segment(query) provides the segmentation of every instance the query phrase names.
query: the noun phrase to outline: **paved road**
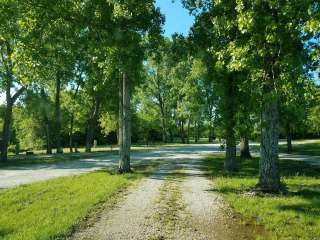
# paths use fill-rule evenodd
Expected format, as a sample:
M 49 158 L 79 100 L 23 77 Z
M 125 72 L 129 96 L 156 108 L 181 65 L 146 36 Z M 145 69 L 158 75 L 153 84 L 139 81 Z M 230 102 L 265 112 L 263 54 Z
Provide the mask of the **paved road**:
M 38 181 L 42 181 L 54 178 L 78 174 L 95 171 L 106 167 L 111 168 L 117 167 L 118 155 L 107 154 L 102 156 L 80 160 L 76 160 L 61 162 L 54 164 L 44 164 L 9 167 L 0 169 L 0 188 L 7 188 Z M 192 159 L 196 158 L 200 155 L 220 152 L 218 144 L 192 144 L 188 145 L 175 147 L 163 147 L 157 150 L 142 152 L 132 152 L 132 164 L 135 165 L 152 160 L 161 159 L 179 159 L 183 158 L 188 159 Z M 280 158 L 289 159 L 300 161 L 306 161 L 312 164 L 320 165 L 320 157 L 315 157 L 299 155 L 292 155 L 282 154 Z

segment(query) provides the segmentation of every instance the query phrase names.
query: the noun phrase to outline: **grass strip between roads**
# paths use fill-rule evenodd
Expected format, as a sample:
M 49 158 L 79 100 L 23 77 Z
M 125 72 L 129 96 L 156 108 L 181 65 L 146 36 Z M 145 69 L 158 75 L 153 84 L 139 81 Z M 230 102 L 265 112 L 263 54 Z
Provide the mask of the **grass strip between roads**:
M 222 156 L 213 156 L 205 160 L 206 166 L 210 167 L 211 174 L 214 178 L 214 191 L 221 193 L 225 200 L 242 216 L 245 223 L 252 223 L 252 221 L 259 225 L 263 225 L 269 233 L 267 239 L 320 239 L 320 167 L 312 166 L 302 162 L 298 162 L 287 160 L 281 160 L 280 165 L 281 173 L 283 177 L 283 181 L 286 185 L 288 189 L 288 193 L 284 195 L 253 194 L 249 191 L 254 188 L 258 180 L 258 158 L 248 159 L 242 159 L 238 158 L 238 169 L 233 175 L 225 175 L 222 170 L 224 160 Z
M 114 200 L 120 190 L 142 178 L 149 167 L 132 174 L 116 175 L 105 171 L 101 171 L 75 176 L 65 177 L 18 187 L 12 189 L 0 190 L 0 239 L 7 240 L 25 240 L 29 240 L 64 239 L 64 237 L 72 232 L 73 228 L 81 222 L 91 212 L 100 206 L 105 202 Z

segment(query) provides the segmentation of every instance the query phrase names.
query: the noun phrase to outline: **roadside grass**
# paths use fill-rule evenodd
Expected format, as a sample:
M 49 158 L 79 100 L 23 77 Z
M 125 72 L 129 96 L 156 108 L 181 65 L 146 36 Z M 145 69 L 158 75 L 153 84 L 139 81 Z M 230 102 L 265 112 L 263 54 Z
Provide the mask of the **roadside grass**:
M 104 203 L 110 201 L 115 201 L 119 191 L 127 187 L 141 178 L 150 171 L 153 166 L 152 164 L 148 166 L 144 165 L 133 174 L 118 175 L 105 171 L 99 171 L 87 174 L 76 176 L 65 177 L 18 187 L 13 189 L 6 189 L 0 190 L 0 239 L 5 240 L 27 240 L 65 239 L 67 235 L 71 234 L 75 227 L 81 223 L 87 216 Z
M 258 180 L 258 170 L 259 158 L 247 159 L 242 159 L 238 158 L 238 168 L 236 172 L 230 175 L 223 174 L 223 157 L 218 155 L 205 159 L 205 166 L 209 166 L 211 174 L 214 178 L 214 191 L 220 193 L 231 207 L 242 216 L 244 223 L 255 223 L 259 225 L 263 225 L 270 234 L 267 238 L 263 236 L 259 239 L 320 239 L 320 167 L 312 166 L 302 162 L 298 162 L 287 160 L 281 160 L 280 165 L 282 180 L 286 185 L 288 189 L 288 194 L 283 195 L 261 194 L 253 194 L 249 191 L 254 188 Z
M 293 148 L 292 154 L 308 155 L 315 156 L 320 156 L 320 140 L 298 140 L 292 142 Z M 287 151 L 287 145 L 285 144 L 280 144 L 279 146 L 279 150 L 284 153 L 288 152 Z

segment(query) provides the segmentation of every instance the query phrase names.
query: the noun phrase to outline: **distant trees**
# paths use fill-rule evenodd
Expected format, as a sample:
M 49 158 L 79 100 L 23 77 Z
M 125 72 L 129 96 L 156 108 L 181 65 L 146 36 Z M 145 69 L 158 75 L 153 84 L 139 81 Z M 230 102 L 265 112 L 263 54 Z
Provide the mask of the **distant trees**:
M 146 67 L 146 79 L 139 89 L 136 97 L 139 105 L 138 116 L 149 116 L 150 121 L 157 121 L 160 127 L 162 135 L 162 141 L 167 142 L 172 142 L 175 137 L 179 137 L 182 143 L 190 143 L 191 136 L 197 142 L 202 135 L 201 130 L 209 110 L 213 114 L 212 106 L 206 106 L 207 102 L 211 101 L 209 94 L 210 90 L 206 91 L 207 76 L 205 67 L 203 67 L 201 60 L 193 57 L 189 48 L 187 39 L 179 35 L 175 35 L 172 40 L 163 38 L 159 46 L 149 58 Z

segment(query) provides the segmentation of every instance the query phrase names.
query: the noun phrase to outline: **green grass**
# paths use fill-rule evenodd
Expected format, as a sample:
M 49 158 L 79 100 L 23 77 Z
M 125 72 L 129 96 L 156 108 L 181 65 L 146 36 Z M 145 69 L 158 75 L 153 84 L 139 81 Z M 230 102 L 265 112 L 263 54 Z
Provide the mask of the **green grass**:
M 320 156 L 320 140 L 296 140 L 298 141 L 293 141 L 293 154 L 308 155 L 316 156 Z M 285 144 L 281 144 L 280 143 L 279 148 L 280 151 L 285 153 L 287 150 L 287 145 Z
M 110 201 L 114 201 L 117 192 L 143 176 L 141 172 L 139 173 L 123 175 L 117 175 L 104 171 L 101 171 L 77 176 L 60 178 L 52 180 L 0 191 L 0 239 L 5 240 L 31 240 L 62 239 L 67 235 L 71 233 L 75 226 L 79 224 L 85 217 L 104 203 Z
M 257 183 L 258 171 L 258 163 L 259 159 L 239 159 L 238 169 L 237 172 L 231 175 L 225 175 L 222 170 L 223 168 L 223 157 L 216 156 L 206 159 L 206 166 L 210 166 L 210 170 L 214 178 L 214 190 L 221 194 L 230 205 L 242 216 L 244 221 L 249 223 L 254 222 L 259 225 L 263 225 L 270 234 L 260 237 L 264 239 L 320 239 L 320 168 L 308 165 L 304 163 L 285 160 L 281 161 L 280 166 L 284 182 L 289 190 L 288 194 L 282 195 L 277 195 L 263 194 L 265 195 L 250 194 L 250 190 L 254 188 Z

